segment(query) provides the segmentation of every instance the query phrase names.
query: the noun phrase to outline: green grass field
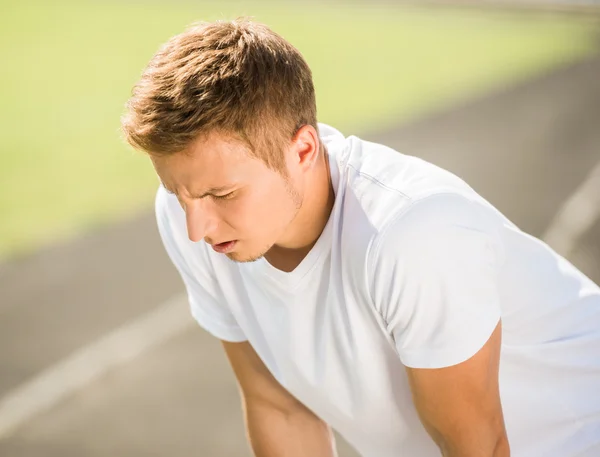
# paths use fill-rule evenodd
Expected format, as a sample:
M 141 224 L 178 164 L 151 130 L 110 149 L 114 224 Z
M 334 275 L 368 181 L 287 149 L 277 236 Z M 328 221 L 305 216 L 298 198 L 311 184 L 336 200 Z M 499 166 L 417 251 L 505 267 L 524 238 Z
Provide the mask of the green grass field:
M 138 1 L 134 2 L 58 0 L 51 2 L 25 0 L 0 2 L 3 26 L 0 32 L 0 140 L 0 258 L 7 258 L 133 214 L 151 205 L 157 181 L 146 158 L 125 146 L 120 139 L 119 119 L 133 83 L 160 43 L 193 21 L 249 15 L 272 26 L 301 50 L 314 70 L 320 120 L 334 125 L 347 134 L 394 126 L 399 122 L 424 115 L 467 96 L 526 78 L 594 52 L 593 24 L 572 18 L 544 17 L 442 9 L 403 9 L 391 6 L 365 7 L 286 2 L 246 4 Z

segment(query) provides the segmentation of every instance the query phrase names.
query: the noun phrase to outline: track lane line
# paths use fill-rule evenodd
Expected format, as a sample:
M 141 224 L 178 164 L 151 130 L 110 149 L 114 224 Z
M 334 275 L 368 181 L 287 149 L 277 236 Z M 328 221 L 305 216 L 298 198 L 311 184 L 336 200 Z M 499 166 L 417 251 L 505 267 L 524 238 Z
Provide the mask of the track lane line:
M 189 312 L 186 295 L 177 295 L 153 310 L 114 330 L 97 340 L 81 348 L 57 363 L 10 391 L 0 399 L 0 440 L 8 437 L 20 426 L 29 420 L 52 407 L 76 391 L 81 389 L 102 376 L 110 370 L 127 363 L 154 347 L 158 346 L 196 324 Z
M 561 255 L 567 257 L 572 254 L 579 240 L 595 223 L 600 217 L 600 162 L 598 162 L 580 185 L 568 198 L 556 214 L 541 238 Z

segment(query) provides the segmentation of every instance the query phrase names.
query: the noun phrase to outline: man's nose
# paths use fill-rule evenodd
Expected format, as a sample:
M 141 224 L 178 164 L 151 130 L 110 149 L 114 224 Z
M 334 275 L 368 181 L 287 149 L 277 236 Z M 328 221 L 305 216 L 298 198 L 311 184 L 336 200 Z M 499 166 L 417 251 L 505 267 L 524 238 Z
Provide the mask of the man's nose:
M 214 216 L 210 212 L 206 205 L 201 203 L 200 200 L 196 200 L 186 205 L 186 218 L 188 237 L 192 242 L 196 242 L 200 241 L 210 234 L 215 226 L 216 225 Z

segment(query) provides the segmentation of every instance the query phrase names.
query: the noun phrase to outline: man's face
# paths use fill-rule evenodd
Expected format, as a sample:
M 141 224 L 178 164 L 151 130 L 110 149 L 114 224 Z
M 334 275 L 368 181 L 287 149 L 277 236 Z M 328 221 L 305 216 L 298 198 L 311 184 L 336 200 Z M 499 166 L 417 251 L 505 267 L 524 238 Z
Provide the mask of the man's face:
M 163 157 L 152 157 L 152 161 L 159 177 L 167 190 L 175 193 L 186 215 L 188 238 L 195 242 L 204 240 L 218 252 L 226 254 L 230 259 L 242 262 L 255 260 L 263 256 L 284 234 L 288 226 L 297 214 L 302 203 L 301 186 L 294 185 L 294 180 L 268 168 L 263 161 L 250 155 L 243 143 L 221 134 L 215 133 L 194 142 L 185 152 Z

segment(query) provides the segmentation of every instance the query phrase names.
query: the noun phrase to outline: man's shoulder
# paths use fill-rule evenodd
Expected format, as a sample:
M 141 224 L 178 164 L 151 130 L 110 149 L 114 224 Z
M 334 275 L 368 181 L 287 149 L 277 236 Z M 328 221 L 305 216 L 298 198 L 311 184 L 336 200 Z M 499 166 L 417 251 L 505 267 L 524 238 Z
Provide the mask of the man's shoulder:
M 496 239 L 501 220 L 494 208 L 476 195 L 448 190 L 444 191 L 434 191 L 410 197 L 399 194 L 393 202 L 385 202 L 374 200 L 370 202 L 361 201 L 353 196 L 346 199 L 344 207 L 341 242 L 346 261 L 354 266 L 358 273 L 375 274 L 378 265 L 387 265 L 400 258 L 409 262 L 417 261 L 423 253 L 435 250 L 441 255 L 455 251 L 456 246 L 451 246 L 458 237 L 487 238 Z
M 499 259 L 503 250 L 499 235 L 503 219 L 498 211 L 476 194 L 446 191 L 429 194 L 413 199 L 400 210 L 391 214 L 385 226 L 380 229 L 372 241 L 368 260 L 371 265 L 387 264 L 399 261 L 407 265 L 423 265 L 426 258 L 431 259 L 439 259 L 449 256 L 462 256 L 477 255 L 483 249 L 493 254 L 494 258 Z
M 363 140 L 357 137 L 350 137 L 352 144 L 351 151 L 347 156 L 347 166 L 349 174 L 358 180 L 367 180 L 373 183 L 373 187 L 363 186 L 366 190 L 380 189 L 395 192 L 410 198 L 415 198 L 432 193 L 446 191 L 472 191 L 471 187 L 463 180 L 453 173 L 421 158 L 398 151 L 385 145 Z
M 357 137 L 348 137 L 352 145 L 340 164 L 345 176 L 344 203 L 345 218 L 353 225 L 360 218 L 373 227 L 375 233 L 382 231 L 392 220 L 409 209 L 416 206 L 428 208 L 437 202 L 446 200 L 487 202 L 464 181 L 454 174 L 420 158 L 401 153 L 384 145 L 362 140 Z

